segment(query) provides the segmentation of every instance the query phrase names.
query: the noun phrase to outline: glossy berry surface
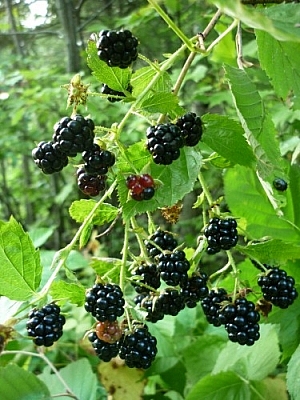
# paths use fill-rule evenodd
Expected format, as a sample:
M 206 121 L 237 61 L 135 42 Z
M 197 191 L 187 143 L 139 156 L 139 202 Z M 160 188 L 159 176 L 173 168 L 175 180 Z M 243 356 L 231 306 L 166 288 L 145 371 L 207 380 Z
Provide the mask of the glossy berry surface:
M 132 272 L 132 276 L 135 277 L 141 277 L 139 278 L 141 279 L 132 281 L 132 284 L 135 289 L 136 293 L 150 292 L 152 288 L 153 289 L 158 289 L 160 286 L 161 282 L 159 273 L 157 269 L 157 265 L 155 264 L 142 264 Z
M 84 305 L 85 309 L 89 312 L 99 321 L 115 321 L 119 317 L 123 315 L 124 311 L 124 306 L 125 302 L 122 291 L 118 285 L 114 284 L 107 284 L 97 283 L 87 292 Z
M 98 338 L 96 331 L 92 332 L 88 335 L 88 339 L 91 343 L 94 350 L 99 359 L 105 362 L 108 362 L 113 358 L 117 356 L 119 351 L 118 342 L 113 343 L 109 343 Z
M 207 274 L 203 273 L 199 273 L 195 272 L 188 279 L 185 285 L 182 287 L 180 292 L 184 299 L 185 305 L 189 308 L 193 308 L 197 306 L 198 302 L 207 296 L 209 292 L 207 285 L 208 278 Z
M 87 150 L 82 153 L 82 157 L 85 162 L 84 167 L 86 172 L 91 174 L 104 175 L 108 173 L 108 168 L 113 166 L 115 162 L 115 158 L 114 154 L 107 150 L 102 149 L 98 144 L 94 143 L 92 147 L 88 150 Z
M 154 360 L 157 353 L 157 341 L 155 337 L 150 333 L 146 325 L 140 327 L 136 326 L 132 332 L 126 332 L 120 340 L 119 345 L 119 355 L 121 359 L 124 359 L 126 365 L 130 368 L 137 368 L 148 369 L 151 365 Z
M 286 181 L 284 179 L 280 178 L 276 178 L 275 180 L 274 178 L 273 184 L 274 188 L 279 191 L 286 191 L 288 187 L 288 185 Z
M 276 267 L 274 268 L 269 267 L 271 268 L 267 273 L 267 274 L 258 278 L 258 284 L 261 288 L 264 299 L 270 302 L 274 305 L 280 308 L 284 309 L 290 306 L 298 296 L 298 293 L 295 287 L 295 281 L 293 277 L 287 275 L 286 271 L 285 271 Z M 268 267 L 267 265 L 264 266 Z
M 98 57 L 108 65 L 108 66 L 113 67 L 126 68 L 132 64 L 132 62 L 136 60 L 138 55 L 138 41 L 136 37 L 128 30 L 102 30 L 99 35 L 96 45 L 98 52 Z
M 130 196 L 136 201 L 149 200 L 153 197 L 155 193 L 155 189 L 154 186 L 155 186 L 153 178 L 148 174 L 143 174 L 141 175 L 129 175 L 126 180 L 126 185 L 130 192 Z
M 169 254 L 168 253 L 159 255 L 157 268 L 161 278 L 167 285 L 174 286 L 180 285 L 181 287 L 186 285 L 188 279 L 188 275 L 187 273 L 190 267 L 189 263 L 185 256 L 184 251 L 176 250 Z
M 62 152 L 59 148 L 56 143 L 43 141 L 37 145 L 37 147 L 32 150 L 32 156 L 35 163 L 42 171 L 45 174 L 52 174 L 61 171 L 64 167 L 68 165 L 68 158 L 66 154 Z
M 178 242 L 177 241 L 174 237 L 172 233 L 165 231 L 161 230 L 157 230 L 154 234 L 150 236 L 149 240 L 145 240 L 146 249 L 149 256 L 149 257 L 153 258 L 158 255 L 163 251 L 167 250 L 172 251 L 178 246 Z
M 105 342 L 110 343 L 114 343 L 118 341 L 121 337 L 122 335 L 122 331 L 119 325 L 118 321 L 105 321 L 101 322 L 97 322 L 96 327 L 96 334 L 99 339 Z
M 201 118 L 194 113 L 193 112 L 189 112 L 177 119 L 176 125 L 180 128 L 184 141 L 184 145 L 189 146 L 195 146 L 200 140 L 202 136 L 203 131 L 202 128 L 202 123 Z
M 84 169 L 83 167 L 78 169 L 77 174 L 77 185 L 80 190 L 85 194 L 92 197 L 99 195 L 99 193 L 105 189 L 106 185 L 106 176 L 104 175 L 90 174 L 85 171 L 85 167 Z
M 29 336 L 33 337 L 33 341 L 38 347 L 43 345 L 47 347 L 51 346 L 62 336 L 63 332 L 63 326 L 65 323 L 65 317 L 60 314 L 60 307 L 55 304 L 51 303 L 46 305 L 40 309 L 33 309 L 29 314 L 29 320 L 27 321 L 26 328 Z
M 213 325 L 217 327 L 222 325 L 219 319 L 219 312 L 225 303 L 232 301 L 231 300 L 228 295 L 226 290 L 222 288 L 219 288 L 218 291 L 214 290 L 209 291 L 207 296 L 201 300 L 201 305 L 204 313 L 208 322 Z
M 175 160 L 179 158 L 180 154 L 180 149 L 184 144 L 184 140 L 180 129 L 177 125 L 169 123 L 161 124 L 154 126 L 149 127 L 146 132 L 147 140 L 147 147 L 151 154 L 152 154 L 153 160 L 156 164 L 169 165 Z
M 237 229 L 237 224 L 235 219 L 233 218 L 220 219 L 220 218 L 215 217 L 210 219 L 209 224 L 205 227 L 204 231 L 204 235 L 206 236 L 208 245 L 206 250 L 208 254 L 215 254 L 222 250 L 228 250 L 235 246 L 238 240 Z

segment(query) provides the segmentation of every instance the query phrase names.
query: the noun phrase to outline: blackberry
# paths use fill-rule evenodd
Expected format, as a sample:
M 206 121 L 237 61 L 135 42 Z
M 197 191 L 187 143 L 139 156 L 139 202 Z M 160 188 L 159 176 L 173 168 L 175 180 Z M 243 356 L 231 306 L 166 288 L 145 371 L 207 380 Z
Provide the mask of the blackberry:
M 98 338 L 98 337 L 95 331 L 92 331 L 88 336 L 88 340 L 91 342 L 94 349 L 99 359 L 105 362 L 108 362 L 113 358 L 117 356 L 119 351 L 118 342 L 112 343 L 108 343 Z
M 107 150 L 102 150 L 98 144 L 94 143 L 91 148 L 87 150 L 82 153 L 82 157 L 85 162 L 84 167 L 87 173 L 101 175 L 107 174 L 109 167 L 113 166 L 115 162 L 115 158 L 114 154 Z
M 126 185 L 130 192 L 131 197 L 136 201 L 149 200 L 154 196 L 155 192 L 154 185 L 154 181 L 152 177 L 148 174 L 144 174 L 140 175 L 129 175 L 126 180 Z
M 278 307 L 284 309 L 290 306 L 298 296 L 298 292 L 294 286 L 295 285 L 295 281 L 293 277 L 287 275 L 286 271 L 277 267 L 273 268 L 265 264 L 266 267 L 270 268 L 266 275 L 258 277 L 258 284 L 262 290 L 263 298 Z
M 103 94 L 108 95 L 107 98 L 108 101 L 114 103 L 114 102 L 118 102 L 122 100 L 122 96 L 124 98 L 127 96 L 123 93 L 125 92 L 116 91 L 110 88 L 109 87 L 108 85 L 104 84 L 103 85 L 100 92 Z M 133 86 L 129 85 L 126 90 L 131 93 L 132 91 L 132 87 Z M 114 96 L 119 96 L 119 98 L 117 97 L 111 97 Z
M 138 53 L 138 39 L 128 30 L 103 30 L 100 31 L 98 40 L 96 44 L 98 51 L 98 57 L 108 65 L 108 66 L 113 67 L 126 68 L 131 65 L 131 63 L 137 59 Z
M 153 258 L 158 255 L 161 254 L 161 250 L 165 251 L 166 250 L 172 251 L 178 246 L 178 242 L 177 241 L 172 234 L 166 231 L 158 230 L 150 237 L 149 241 L 145 241 L 146 249 L 149 256 L 149 257 Z
M 184 140 L 180 129 L 177 125 L 170 123 L 160 124 L 156 126 L 152 126 L 147 129 L 147 147 L 153 157 L 153 161 L 157 164 L 169 165 L 175 160 L 179 158 L 180 154 L 180 149 L 184 144 Z
M 192 112 L 188 112 L 177 120 L 176 124 L 181 130 L 182 135 L 184 139 L 184 145 L 189 146 L 195 146 L 200 140 L 202 136 L 203 131 L 202 128 L 202 123 L 201 118 L 194 113 Z
M 286 191 L 288 186 L 287 182 L 284 179 L 280 178 L 275 178 L 273 181 L 273 185 L 276 190 L 281 191 Z
M 52 174 L 61 171 L 68 163 L 68 158 L 65 154 L 61 152 L 56 143 L 41 141 L 37 146 L 37 147 L 32 150 L 32 156 L 35 163 L 45 174 Z
M 107 284 L 97 283 L 86 293 L 84 308 L 89 312 L 99 321 L 115 321 L 119 317 L 123 315 L 124 311 L 124 305 L 125 303 L 122 290 L 118 285 L 114 284 Z
M 195 272 L 197 273 L 193 273 L 191 277 L 189 277 L 187 283 L 182 287 L 180 292 L 184 299 L 185 304 L 188 308 L 192 308 L 196 307 L 199 301 L 207 296 L 209 292 L 207 285 L 208 278 L 207 274 L 203 273 L 199 273 Z
M 97 196 L 100 192 L 104 190 L 106 186 L 106 175 L 88 174 L 85 170 L 85 168 L 79 168 L 77 172 L 77 184 L 79 189 L 85 194 L 92 197 Z
M 157 341 L 155 337 L 150 333 L 147 326 L 143 325 L 144 326 L 133 326 L 133 332 L 125 332 L 119 343 L 119 354 L 120 358 L 125 360 L 125 364 L 130 368 L 140 368 L 145 369 L 149 368 L 154 360 L 157 353 Z
M 245 298 L 238 298 L 235 303 L 227 305 L 221 310 L 219 310 L 218 317 L 221 324 L 224 324 L 230 341 L 239 343 L 241 345 L 246 345 L 250 346 L 254 344 L 260 337 L 259 330 L 259 326 L 258 322 L 260 318 L 259 313 L 255 309 L 255 304 Z
M 204 234 L 207 239 L 208 246 L 206 250 L 208 254 L 214 254 L 218 253 L 221 249 L 228 250 L 236 245 L 238 240 L 237 231 L 237 224 L 235 219 L 233 218 L 220 219 L 220 218 L 215 217 L 210 219 L 209 223 L 204 230 Z
M 136 292 L 139 293 L 146 292 L 150 292 L 150 289 L 145 287 L 144 285 L 146 285 L 153 289 L 157 289 L 159 288 L 161 283 L 160 280 L 160 276 L 157 269 L 157 265 L 156 264 L 152 264 L 146 265 L 147 264 L 142 264 L 132 272 L 132 276 L 140 276 L 141 278 L 138 282 L 134 281 L 132 283 L 133 287 L 134 287 Z
M 154 323 L 158 322 L 158 321 L 163 319 L 165 315 L 161 308 L 160 307 L 159 302 L 157 305 L 157 301 L 158 297 L 157 295 L 146 292 L 142 292 L 142 293 L 135 297 L 134 300 L 135 304 L 136 304 L 142 309 L 146 310 L 147 314 L 145 318 L 146 321 Z
M 43 345 L 47 347 L 51 346 L 62 336 L 63 332 L 63 326 L 65 323 L 65 317 L 60 314 L 60 307 L 55 304 L 51 303 L 44 306 L 40 309 L 33 309 L 29 314 L 29 319 L 26 325 L 28 335 L 34 338 L 33 341 L 38 347 Z
M 207 296 L 201 300 L 201 302 L 202 308 L 208 322 L 216 327 L 222 326 L 221 325 L 221 323 L 219 319 L 219 312 L 222 308 L 225 302 L 231 301 L 231 299 L 228 295 L 226 290 L 222 288 L 221 288 L 217 290 L 219 291 L 211 290 L 208 294 L 208 296 Z
M 104 321 L 102 322 L 98 322 L 96 325 L 96 334 L 99 339 L 105 342 L 110 343 L 114 343 L 118 341 L 122 335 L 122 330 L 119 325 L 118 321 L 114 321 L 112 322 L 108 321 Z
M 169 285 L 174 286 L 180 285 L 181 287 L 186 285 L 188 278 L 187 272 L 190 268 L 190 264 L 186 258 L 184 252 L 180 250 L 176 250 L 169 254 L 163 254 L 159 255 L 157 269 L 160 274 L 161 279 Z
M 95 126 L 93 120 L 89 119 L 85 119 L 82 115 L 78 114 L 71 118 L 67 117 L 62 118 L 59 122 L 54 125 L 54 133 L 52 138 L 54 143 L 56 143 L 61 152 L 71 157 L 75 157 L 79 153 L 83 152 L 83 151 L 92 147 L 94 138 L 94 128 Z

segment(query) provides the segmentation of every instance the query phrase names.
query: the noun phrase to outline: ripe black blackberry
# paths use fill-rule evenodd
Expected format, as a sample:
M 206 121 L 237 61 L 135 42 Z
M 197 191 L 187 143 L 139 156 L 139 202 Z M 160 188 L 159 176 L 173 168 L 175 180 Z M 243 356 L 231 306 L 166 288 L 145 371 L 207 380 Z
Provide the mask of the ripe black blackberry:
M 275 178 L 273 181 L 273 185 L 275 189 L 279 191 L 283 191 L 287 190 L 288 185 L 286 181 L 284 179 L 280 178 Z
M 108 85 L 104 84 L 103 85 L 100 92 L 103 94 L 108 95 L 107 100 L 112 103 L 121 101 L 123 96 L 124 99 L 127 96 L 123 93 L 125 92 L 116 91 L 110 88 Z M 132 86 L 130 85 L 129 84 L 126 90 L 131 93 L 132 91 Z M 118 97 L 111 97 L 113 96 L 120 96 Z
M 160 274 L 161 279 L 169 285 L 174 286 L 180 285 L 181 287 L 186 285 L 188 279 L 188 275 L 187 273 L 190 267 L 190 264 L 186 258 L 184 252 L 180 250 L 176 250 L 169 254 L 168 253 L 159 255 L 157 269 Z
M 217 327 L 221 326 L 221 323 L 219 319 L 219 312 L 225 304 L 231 301 L 231 299 L 228 295 L 226 290 L 223 288 L 219 288 L 217 291 L 213 290 L 209 291 L 208 296 L 202 299 L 201 302 L 202 308 L 208 322 L 213 325 Z
M 26 324 L 26 328 L 29 336 L 34 337 L 33 341 L 38 347 L 43 345 L 47 347 L 51 346 L 62 336 L 63 332 L 63 326 L 65 323 L 65 317 L 60 314 L 60 307 L 53 303 L 44 306 L 40 309 L 33 309 L 29 314 L 29 319 Z
M 182 287 L 180 292 L 184 299 L 185 304 L 188 308 L 192 308 L 196 307 L 199 301 L 207 296 L 209 292 L 207 285 L 208 277 L 206 273 L 201 273 L 195 272 L 188 279 L 187 283 Z
M 95 125 L 92 119 L 85 119 L 82 115 L 78 114 L 71 118 L 69 117 L 64 117 L 58 122 L 54 125 L 54 133 L 52 139 L 54 143 L 56 143 L 61 152 L 71 157 L 75 157 L 79 153 L 83 152 L 83 151 L 92 147 L 94 138 L 94 129 Z
M 66 154 L 62 153 L 56 143 L 41 141 L 37 146 L 37 147 L 32 150 L 32 156 L 35 163 L 45 174 L 52 174 L 61 171 L 64 167 L 68 165 L 68 158 Z
M 184 145 L 189 146 L 195 146 L 201 139 L 203 131 L 202 128 L 202 123 L 201 118 L 194 113 L 192 112 L 188 112 L 177 120 L 176 124 L 181 130 L 182 135 L 184 139 Z
M 270 269 L 268 271 L 265 276 L 260 276 L 258 279 L 258 284 L 261 288 L 264 299 L 270 302 L 274 305 L 280 308 L 284 309 L 290 306 L 298 296 L 298 292 L 294 286 L 295 285 L 295 281 L 293 277 L 287 275 L 286 271 L 277 267 L 273 268 L 267 265 L 264 266 Z
M 97 283 L 86 293 L 84 308 L 89 312 L 99 321 L 115 321 L 119 317 L 123 315 L 124 311 L 124 306 L 125 302 L 121 288 L 115 284 L 107 284 Z
M 125 364 L 130 368 L 137 368 L 148 369 L 151 365 L 154 360 L 157 353 L 157 341 L 155 337 L 150 333 L 146 325 L 141 326 L 137 326 L 133 325 L 133 332 L 125 332 L 119 342 L 119 354 L 120 358 L 125 360 Z
M 114 165 L 115 161 L 115 155 L 109 151 L 101 149 L 98 144 L 94 143 L 90 148 L 82 153 L 82 157 L 85 162 L 84 167 L 86 172 L 90 174 L 104 175 L 108 173 L 108 168 Z
M 100 192 L 104 190 L 106 186 L 106 178 L 108 178 L 104 175 L 91 174 L 87 173 L 84 167 L 80 167 L 77 171 L 77 184 L 79 189 L 85 194 L 92 197 L 97 196 Z
M 156 126 L 152 126 L 147 129 L 147 147 L 153 157 L 153 161 L 157 164 L 169 165 L 175 160 L 179 158 L 180 154 L 180 149 L 184 144 L 184 140 L 180 129 L 177 125 L 170 123 L 160 124 Z
M 259 313 L 255 309 L 255 304 L 245 298 L 237 298 L 234 304 L 229 304 L 222 309 L 218 313 L 218 318 L 221 324 L 224 324 L 230 341 L 239 343 L 241 345 L 246 345 L 251 346 L 258 340 L 260 336 L 259 331 L 259 324 L 258 324 L 260 317 Z
M 119 351 L 119 349 L 118 342 L 113 343 L 109 343 L 99 339 L 95 331 L 89 333 L 88 338 L 88 340 L 91 342 L 94 349 L 99 359 L 105 362 L 109 362 L 112 358 L 117 356 Z
M 161 230 L 157 230 L 149 239 L 148 242 L 146 239 L 145 243 L 147 251 L 149 257 L 153 258 L 158 255 L 161 254 L 161 250 L 165 250 L 172 251 L 178 246 L 178 242 L 177 241 L 171 233 L 166 231 Z
M 138 55 L 138 39 L 128 30 L 103 30 L 100 31 L 98 40 L 96 44 L 98 51 L 98 57 L 108 65 L 108 66 L 113 67 L 126 68 L 132 64 L 132 62 L 136 60 Z
M 137 293 L 150 292 L 151 288 L 153 289 L 157 289 L 159 288 L 161 283 L 160 278 L 159 272 L 158 272 L 156 264 L 142 264 L 132 272 L 132 276 L 139 276 L 141 277 L 139 281 L 132 281 L 132 285 Z M 143 285 L 146 285 L 150 287 L 150 288 L 148 288 Z
M 210 219 L 209 223 L 204 230 L 204 234 L 207 239 L 208 246 L 206 250 L 208 254 L 215 254 L 221 250 L 228 250 L 236 245 L 238 240 L 237 231 L 237 224 L 235 219 L 233 218 L 220 219 L 220 218 L 215 217 Z

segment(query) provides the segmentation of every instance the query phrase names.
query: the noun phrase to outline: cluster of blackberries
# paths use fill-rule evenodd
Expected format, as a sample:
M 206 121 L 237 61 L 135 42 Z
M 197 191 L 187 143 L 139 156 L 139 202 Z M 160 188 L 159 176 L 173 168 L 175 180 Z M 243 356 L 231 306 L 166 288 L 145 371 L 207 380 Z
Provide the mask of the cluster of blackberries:
M 259 330 L 259 326 L 260 314 L 255 309 L 255 304 L 245 298 L 237 298 L 233 304 L 231 299 L 228 295 L 225 289 L 221 288 L 217 291 L 211 290 L 207 296 L 201 300 L 202 308 L 209 323 L 217 327 L 224 325 L 228 335 L 228 339 L 233 342 L 236 342 L 242 345 L 252 346 L 260 337 Z
M 61 311 L 59 306 L 53 303 L 44 306 L 40 309 L 33 309 L 29 314 L 29 320 L 27 321 L 26 328 L 29 336 L 33 337 L 33 341 L 38 347 L 43 345 L 47 347 L 51 346 L 62 336 L 63 332 L 63 326 L 65 323 L 65 317 L 59 312 Z
M 220 218 L 215 217 L 210 219 L 209 223 L 204 230 L 204 234 L 207 239 L 208 246 L 206 250 L 208 254 L 215 254 L 221 250 L 228 250 L 236 245 L 238 240 L 237 229 L 237 224 L 235 219 L 233 218 L 220 219 Z
M 46 174 L 52 174 L 61 171 L 68 163 L 68 157 L 74 157 L 79 153 L 92 146 L 94 138 L 94 128 L 95 126 L 93 120 L 86 118 L 78 114 L 73 117 L 64 117 L 54 125 L 54 131 L 52 141 L 47 142 L 45 141 L 40 142 L 32 151 L 32 156 L 36 165 Z
M 155 189 L 154 186 L 155 186 L 153 178 L 149 174 L 135 175 L 132 174 L 127 177 L 126 181 L 126 185 L 130 192 L 130 196 L 136 201 L 149 200 L 153 197 L 155 193 Z
M 77 183 L 80 190 L 85 194 L 91 196 L 97 196 L 101 191 L 105 189 L 105 184 L 107 177 L 106 175 L 108 171 L 109 167 L 113 166 L 115 162 L 115 158 L 114 154 L 107 150 L 103 150 L 98 144 L 94 143 L 90 148 L 86 150 L 82 153 L 82 157 L 84 161 L 84 165 L 78 168 L 77 173 Z
M 265 265 L 268 270 L 266 274 L 258 278 L 258 284 L 262 290 L 263 298 L 279 308 L 285 309 L 291 305 L 297 297 L 298 293 L 295 287 L 295 281 L 293 277 L 287 275 L 286 271 L 277 267 L 272 267 Z
M 121 99 L 126 97 L 126 96 L 124 92 L 117 91 L 110 88 L 108 85 L 104 84 L 103 85 L 101 89 L 101 93 L 107 95 L 107 100 L 112 103 L 117 102 L 123 100 Z M 129 84 L 126 90 L 130 93 L 132 93 L 132 86 Z M 114 97 L 117 96 L 119 97 Z
M 184 145 L 189 146 L 195 146 L 200 140 L 202 136 L 202 122 L 199 116 L 192 112 L 188 112 L 177 120 L 175 124 L 171 123 L 159 124 L 148 128 L 146 133 L 147 141 L 147 148 L 152 155 L 153 161 L 157 164 L 169 165 L 180 156 L 180 150 Z
M 149 257 L 154 259 L 154 257 L 160 254 L 165 250 L 169 251 L 173 251 L 178 245 L 178 243 L 174 236 L 170 233 L 159 229 L 151 236 L 149 240 L 145 241 L 146 248 L 148 253 Z
M 124 311 L 124 306 L 125 302 L 122 290 L 119 285 L 113 284 L 109 284 L 95 283 L 92 288 L 88 290 L 86 294 L 84 308 L 89 312 L 95 317 L 97 321 L 109 321 L 111 322 L 116 321 L 117 318 L 123 315 Z
M 110 343 L 103 340 L 99 339 L 95 331 L 91 331 L 88 336 L 88 340 L 91 342 L 95 352 L 99 359 L 105 362 L 109 362 L 112 358 L 117 356 L 119 352 L 118 342 Z
M 132 62 L 136 60 L 138 55 L 138 39 L 128 30 L 101 30 L 96 45 L 98 52 L 98 57 L 108 65 L 108 66 L 113 67 L 126 68 L 132 64 Z

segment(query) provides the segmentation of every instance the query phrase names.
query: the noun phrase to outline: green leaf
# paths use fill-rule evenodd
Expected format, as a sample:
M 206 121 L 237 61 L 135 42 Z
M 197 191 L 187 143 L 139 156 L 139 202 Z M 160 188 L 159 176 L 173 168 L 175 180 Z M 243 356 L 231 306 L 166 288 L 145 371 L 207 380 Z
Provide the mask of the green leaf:
M 51 226 L 49 227 L 40 227 L 34 228 L 32 229 L 28 232 L 33 242 L 35 248 L 41 247 L 42 245 L 46 243 L 47 240 L 51 237 L 54 232 L 56 228 L 56 226 Z
M 82 200 L 77 200 L 72 203 L 69 209 L 70 216 L 77 222 L 80 223 L 84 222 L 84 221 L 92 211 L 96 204 L 96 201 L 91 199 L 85 200 L 87 199 L 80 199 Z M 108 223 L 115 219 L 118 213 L 118 209 L 115 207 L 107 203 L 103 203 L 98 207 L 93 216 L 92 223 L 94 225 L 98 225 L 100 226 L 106 223 Z
M 35 250 L 34 246 L 29 236 L 12 216 L 9 221 L 0 223 L 0 263 L 1 267 L 0 284 L 0 294 L 5 296 L 13 300 L 25 300 L 33 296 L 40 283 L 42 270 L 39 252 Z
M 226 116 L 215 114 L 207 114 L 202 117 L 202 120 L 205 125 L 204 134 L 201 140 L 220 155 L 234 164 L 240 164 L 246 166 L 251 166 L 255 160 L 255 158 L 251 149 L 244 136 L 244 131 L 241 125 Z
M 4 367 L 0 367 L 0 398 L 3 400 L 51 400 L 50 393 L 46 385 L 37 378 L 36 375 L 31 372 L 25 370 L 16 365 L 12 364 L 9 364 Z
M 122 265 L 122 260 L 116 258 L 102 257 L 93 257 L 91 260 L 90 266 L 91 266 L 98 276 L 102 277 L 106 276 L 116 282 L 119 278 L 121 265 Z
M 258 47 L 258 53 L 261 67 L 266 71 L 277 94 L 285 100 L 290 93 L 294 94 L 292 101 L 294 101 L 297 108 L 300 108 L 300 76 L 299 67 L 300 61 L 299 44 L 294 42 L 282 42 L 275 39 L 266 32 L 260 31 L 256 31 L 256 35 Z
M 251 393 L 250 389 L 248 384 L 237 375 L 232 372 L 222 372 L 216 375 L 208 375 L 199 381 L 186 396 L 186 400 L 214 400 L 235 399 L 252 400 Z
M 259 340 L 252 347 L 243 347 L 236 343 L 228 342 L 226 347 L 221 351 L 212 371 L 212 376 L 221 372 L 231 371 L 236 373 L 247 380 L 261 380 L 268 376 L 276 367 L 279 362 L 280 356 L 279 343 L 276 326 L 269 324 L 261 324 L 260 329 L 261 335 Z
M 69 302 L 76 305 L 81 306 L 85 303 L 85 288 L 81 285 L 77 283 L 69 283 L 61 280 L 59 281 L 54 281 L 51 286 L 50 293 L 54 300 L 65 302 Z
M 299 400 L 300 398 L 300 382 L 299 378 L 300 358 L 300 344 L 297 349 L 292 356 L 288 364 L 287 377 L 287 385 L 288 391 L 292 398 L 292 400 Z
M 112 89 L 116 91 L 123 92 L 127 89 L 130 81 L 131 75 L 131 71 L 128 67 L 124 69 L 116 67 L 109 67 L 106 63 L 99 59 L 97 52 L 96 43 L 93 41 L 89 41 L 87 48 L 87 64 L 92 71 L 92 73 L 99 82 L 106 84 Z
M 299 232 L 288 222 L 278 217 L 265 192 L 260 184 L 254 171 L 248 168 L 237 165 L 226 171 L 224 178 L 225 197 L 229 208 L 236 217 L 242 219 L 238 222 L 243 228 L 248 236 L 253 239 L 258 239 L 262 237 L 269 236 L 275 239 L 282 240 L 283 237 L 286 242 L 299 242 Z
M 298 26 L 300 18 L 300 7 L 296 4 L 281 4 L 266 8 L 261 8 L 249 7 L 236 0 L 209 0 L 213 5 L 218 7 L 226 14 L 234 18 L 237 18 L 250 27 L 262 30 L 267 32 L 278 40 L 300 42 L 300 32 Z
M 146 96 L 143 99 L 147 96 L 151 96 L 152 92 L 171 92 L 172 88 L 172 82 L 170 76 L 167 72 L 159 72 L 159 66 L 157 63 L 157 68 L 151 67 L 152 66 L 140 68 L 132 74 L 131 84 L 133 88 L 133 93 L 132 91 L 133 96 L 137 98 L 145 89 L 149 85 L 158 72 L 160 75 L 157 81 L 152 87 L 148 94 L 145 93 Z
M 151 160 L 151 156 L 145 147 L 144 142 L 139 142 L 129 147 L 126 153 L 126 158 L 120 159 L 118 165 L 120 172 L 118 179 L 118 191 L 120 202 L 123 208 L 123 217 L 126 221 L 133 216 L 142 213 L 155 210 L 160 207 L 164 207 L 174 205 L 192 190 L 199 171 L 201 167 L 201 155 L 193 148 L 185 148 L 181 149 L 181 154 L 178 160 L 175 160 L 172 164 L 167 166 L 154 164 Z M 139 202 L 132 199 L 129 194 L 123 174 L 135 173 L 132 164 L 137 170 L 149 173 L 157 183 L 154 197 L 150 200 Z
M 158 92 L 156 93 L 151 95 L 144 100 L 140 105 L 140 107 L 142 110 L 152 114 L 153 113 L 160 113 L 165 114 L 170 113 L 175 110 L 178 106 L 179 98 L 172 93 L 162 92 Z
M 261 262 L 264 263 L 276 265 L 285 264 L 289 260 L 300 259 L 300 245 L 293 243 L 289 243 L 278 239 L 274 239 L 263 242 L 257 243 L 251 243 L 244 247 L 240 246 L 238 248 L 240 252 L 252 258 L 257 259 Z

